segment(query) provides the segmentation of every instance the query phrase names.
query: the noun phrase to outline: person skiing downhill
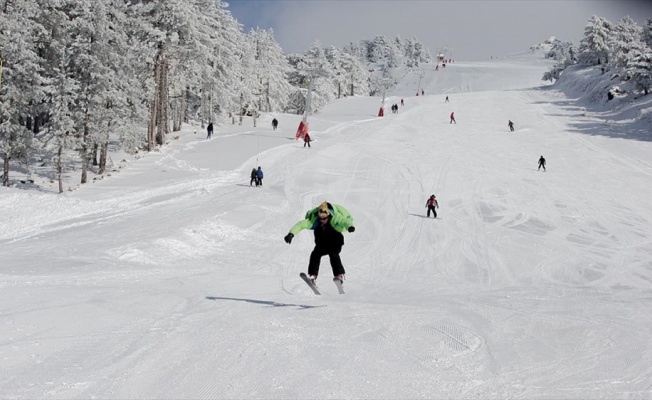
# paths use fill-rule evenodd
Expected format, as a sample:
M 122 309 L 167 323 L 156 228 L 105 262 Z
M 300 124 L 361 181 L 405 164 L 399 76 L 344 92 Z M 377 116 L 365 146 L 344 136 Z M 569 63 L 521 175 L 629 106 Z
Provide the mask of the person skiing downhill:
M 319 271 L 321 257 L 328 255 L 334 276 L 334 280 L 337 279 L 342 283 L 344 279 L 345 271 L 344 267 L 341 262 L 340 253 L 344 244 L 344 237 L 342 232 L 347 231 L 351 233 L 355 231 L 351 214 L 342 206 L 325 201 L 317 207 L 312 209 L 307 212 L 304 219 L 296 223 L 284 238 L 285 242 L 290 244 L 294 236 L 303 230 L 310 229 L 314 231 L 314 236 L 315 246 L 310 256 L 308 268 L 308 275 L 313 284 L 315 284 Z
M 428 219 L 430 216 L 431 210 L 435 218 L 437 218 L 437 215 L 436 208 L 439 208 L 437 199 L 436 198 L 434 194 L 432 194 L 427 201 L 426 206 L 427 210 L 428 208 L 427 215 Z
M 212 121 L 210 122 L 207 127 L 207 139 L 211 139 L 214 130 Z
M 541 156 L 538 162 L 538 167 L 537 171 L 539 171 L 542 167 L 545 173 L 546 171 L 546 166 L 545 168 L 546 162 L 545 158 L 541 155 Z
M 450 115 L 450 124 L 455 123 L 456 125 L 456 121 L 454 116 L 454 112 L 453 111 Z
M 305 148 L 307 144 L 308 149 L 309 148 L 311 147 L 310 145 L 311 139 L 307 131 L 304 136 L 304 143 L 303 147 Z
M 508 120 L 508 126 L 511 132 L 512 131 L 513 133 L 514 129 L 514 123 L 510 120 Z

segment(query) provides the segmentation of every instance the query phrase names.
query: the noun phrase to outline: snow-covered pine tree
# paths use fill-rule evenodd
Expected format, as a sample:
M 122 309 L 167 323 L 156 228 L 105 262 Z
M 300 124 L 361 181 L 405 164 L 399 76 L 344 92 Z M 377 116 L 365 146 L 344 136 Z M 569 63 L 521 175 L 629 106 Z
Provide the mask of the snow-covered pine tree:
M 309 114 L 312 113 L 335 99 L 337 92 L 334 76 L 334 72 L 319 41 L 315 41 L 311 47 L 304 54 L 304 59 L 303 72 L 306 77 L 306 89 L 312 75 L 312 88 Z
M 6 2 L 0 12 L 0 150 L 3 160 L 2 186 L 9 186 L 10 161 L 14 159 L 25 159 L 32 150 L 32 138 L 39 130 L 38 115 L 45 96 L 40 73 L 40 61 L 37 51 L 38 38 L 44 34 L 43 26 L 37 22 L 36 14 L 40 11 L 36 0 L 25 0 L 18 2 Z
M 257 103 L 262 85 L 260 85 L 255 73 L 255 44 L 252 36 L 245 36 L 238 49 L 240 62 L 237 70 L 237 74 L 233 83 L 233 90 L 234 94 L 232 114 L 239 116 L 239 125 L 242 125 L 244 115 L 250 115 L 255 116 L 257 112 Z
M 384 35 L 377 35 L 369 44 L 369 51 L 368 60 L 373 63 L 385 64 L 387 68 L 396 68 L 399 64 L 399 55 L 400 53 L 396 45 L 396 41 L 388 40 Z
M 123 2 L 112 0 L 77 0 L 65 11 L 69 19 L 72 44 L 70 48 L 70 67 L 79 83 L 78 99 L 75 103 L 75 111 L 80 117 L 76 122 L 75 137 L 80 139 L 78 151 L 81 159 L 81 184 L 86 183 L 89 164 L 99 165 L 98 173 L 104 173 L 106 166 L 107 154 L 110 137 L 124 128 L 130 114 L 125 85 L 130 80 L 124 75 L 122 67 L 130 62 L 123 55 L 127 42 L 123 20 L 125 13 L 125 6 Z M 97 158 L 98 150 L 100 154 L 99 162 Z
M 633 81 L 637 89 L 643 91 L 646 96 L 652 88 L 652 50 L 647 46 L 642 50 L 635 50 L 629 63 L 627 69 L 627 73 Z
M 584 30 L 584 38 L 580 41 L 579 52 L 579 62 L 592 65 L 605 65 L 609 64 L 610 47 L 609 45 L 612 29 L 612 23 L 605 19 L 594 15 L 589 20 Z
M 550 46 L 550 49 L 546 52 L 545 57 L 559 61 L 551 69 L 543 74 L 542 80 L 550 81 L 553 82 L 559 78 L 564 70 L 569 66 L 574 64 L 577 62 L 576 57 L 577 51 L 571 42 L 564 42 L 554 37 L 547 39 L 544 43 Z
M 291 69 L 283 51 L 279 44 L 274 40 L 273 30 L 253 29 L 249 34 L 252 38 L 255 49 L 254 72 L 260 85 L 259 102 L 258 109 L 264 112 L 283 111 L 292 90 L 292 87 L 287 80 L 287 75 Z
M 340 98 L 346 95 L 346 90 L 348 78 L 348 73 L 344 67 L 340 53 L 338 49 L 332 46 L 324 50 L 326 58 L 327 59 L 331 69 L 336 89 L 336 98 Z
M 170 71 L 179 71 L 178 64 L 187 61 L 192 65 L 193 59 L 188 59 L 188 55 L 199 47 L 198 32 L 196 21 L 209 3 L 205 0 L 140 0 L 133 5 L 137 17 L 141 19 L 141 24 L 134 33 L 144 44 L 144 50 L 151 56 L 151 61 L 148 65 L 150 74 L 153 78 L 153 95 L 150 101 L 150 118 L 148 128 L 148 147 L 151 151 L 154 144 L 161 145 L 165 143 L 166 136 L 170 131 L 170 109 L 169 96 L 171 83 L 176 80 L 170 76 Z
M 348 89 L 348 95 L 352 96 L 356 95 L 361 96 L 369 95 L 369 73 L 358 57 L 344 52 L 340 54 L 339 61 L 342 69 L 345 71 L 348 78 L 346 81 Z
M 89 79 L 81 73 L 76 57 L 76 51 L 83 39 L 78 33 L 79 21 L 78 10 L 75 3 L 69 2 L 47 2 L 43 0 L 37 19 L 41 21 L 47 34 L 40 53 L 42 54 L 41 66 L 45 80 L 44 89 L 47 95 L 44 103 L 47 107 L 47 128 L 41 138 L 55 168 L 59 186 L 59 193 L 63 192 L 63 176 L 67 168 L 71 168 L 78 161 L 77 152 L 82 145 L 83 137 L 79 130 L 86 117 L 82 106 L 84 102 L 82 88 L 84 79 Z
M 642 40 L 642 30 L 631 17 L 627 16 L 616 23 L 613 27 L 612 34 L 610 40 L 611 56 L 610 58 L 613 65 L 617 67 L 626 67 L 631 60 L 633 53 L 641 53 L 645 46 Z

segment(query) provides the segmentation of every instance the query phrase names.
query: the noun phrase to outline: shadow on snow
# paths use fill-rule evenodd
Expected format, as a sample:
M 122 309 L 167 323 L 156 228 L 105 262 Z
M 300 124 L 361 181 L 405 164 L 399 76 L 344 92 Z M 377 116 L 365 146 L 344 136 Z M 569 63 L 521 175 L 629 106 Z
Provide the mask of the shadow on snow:
M 302 309 L 307 309 L 325 307 L 326 305 L 313 306 L 309 305 L 296 304 L 284 303 L 280 303 L 272 301 L 267 301 L 251 299 L 239 298 L 224 297 L 212 296 L 206 296 L 205 299 L 215 301 L 222 300 L 237 301 L 250 303 L 270 306 L 275 307 L 298 307 Z

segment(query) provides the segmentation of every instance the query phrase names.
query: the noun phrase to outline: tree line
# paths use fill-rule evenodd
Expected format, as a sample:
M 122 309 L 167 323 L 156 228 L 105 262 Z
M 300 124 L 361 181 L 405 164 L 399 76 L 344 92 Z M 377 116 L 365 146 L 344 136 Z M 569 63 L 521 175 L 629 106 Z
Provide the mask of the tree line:
M 623 82 L 631 82 L 636 89 L 647 95 L 652 87 L 652 18 L 647 19 L 645 24 L 642 28 L 629 16 L 622 18 L 618 23 L 613 23 L 602 17 L 592 16 L 585 27 L 583 36 L 577 48 L 570 42 L 563 42 L 555 38 L 548 41 L 552 48 L 546 56 L 559 62 L 543 75 L 542 79 L 552 81 L 557 80 L 569 65 L 582 64 L 601 67 L 602 73 L 615 69 Z
M 391 40 L 380 36 L 373 40 L 349 44 L 349 49 L 323 48 L 318 41 L 303 54 L 285 54 L 274 38 L 272 30 L 254 29 L 246 33 L 228 10 L 228 4 L 218 0 L 0 0 L 0 154 L 3 158 L 2 185 L 9 186 L 10 162 L 19 163 L 29 170 L 35 163 L 50 164 L 56 172 L 59 192 L 63 192 L 63 174 L 80 166 L 80 183 L 87 183 L 89 167 L 99 174 L 106 172 L 109 150 L 116 145 L 129 152 L 155 150 L 167 142 L 167 136 L 191 121 L 204 124 L 220 121 L 242 122 L 243 115 L 257 116 L 266 112 L 305 112 L 307 83 L 313 79 L 312 111 L 339 97 L 350 95 L 369 95 L 374 89 L 366 63 L 372 58 L 406 56 L 411 66 L 430 57 L 417 40 Z

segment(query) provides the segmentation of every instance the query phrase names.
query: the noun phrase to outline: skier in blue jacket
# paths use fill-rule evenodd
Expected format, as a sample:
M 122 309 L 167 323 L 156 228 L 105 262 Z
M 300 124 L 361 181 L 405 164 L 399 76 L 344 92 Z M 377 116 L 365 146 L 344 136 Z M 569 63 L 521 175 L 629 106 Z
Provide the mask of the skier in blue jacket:
M 258 166 L 256 173 L 256 186 L 262 186 L 263 174 L 263 172 L 260 166 Z

